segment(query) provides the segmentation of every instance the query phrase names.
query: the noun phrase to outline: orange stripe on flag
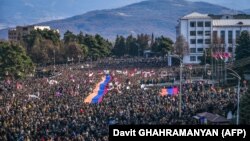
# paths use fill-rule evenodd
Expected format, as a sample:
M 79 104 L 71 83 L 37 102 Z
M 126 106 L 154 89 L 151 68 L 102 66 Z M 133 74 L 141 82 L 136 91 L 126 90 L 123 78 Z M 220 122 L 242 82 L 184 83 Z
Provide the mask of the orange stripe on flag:
M 163 96 L 167 95 L 167 91 L 164 87 L 162 90 L 161 88 L 161 96 Z

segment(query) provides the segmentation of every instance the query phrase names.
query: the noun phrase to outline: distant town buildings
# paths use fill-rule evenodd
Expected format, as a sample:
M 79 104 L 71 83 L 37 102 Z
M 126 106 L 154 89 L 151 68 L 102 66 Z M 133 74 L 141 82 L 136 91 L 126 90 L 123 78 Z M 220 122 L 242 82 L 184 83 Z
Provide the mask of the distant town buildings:
M 211 45 L 218 40 L 219 40 L 223 48 L 223 52 L 227 53 L 234 54 L 236 45 L 236 39 L 240 36 L 240 32 L 244 30 L 250 31 L 250 15 L 243 14 L 233 15 L 215 15 L 203 14 L 194 12 L 192 13 L 180 18 L 177 27 L 176 26 L 177 37 L 181 35 L 185 38 L 188 43 L 189 47 L 189 54 L 184 56 L 183 61 L 184 64 L 198 64 L 203 56 L 204 49 L 211 47 Z
M 44 29 L 49 30 L 51 30 L 50 26 L 38 26 L 32 25 L 30 26 L 18 26 L 15 28 L 9 29 L 8 32 L 8 39 L 11 41 L 19 41 L 21 40 L 23 36 L 30 34 L 31 31 L 34 30 L 46 30 Z M 54 30 L 57 32 L 59 32 L 59 30 Z

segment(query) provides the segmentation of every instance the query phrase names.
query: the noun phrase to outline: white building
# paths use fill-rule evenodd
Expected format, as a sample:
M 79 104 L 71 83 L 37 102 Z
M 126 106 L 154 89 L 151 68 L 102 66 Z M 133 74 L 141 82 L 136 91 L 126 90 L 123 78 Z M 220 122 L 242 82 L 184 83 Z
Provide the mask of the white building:
M 235 15 L 211 15 L 194 12 L 187 15 L 181 18 L 180 18 L 179 22 L 177 26 L 177 37 L 182 35 L 188 43 L 189 47 L 189 54 L 184 56 L 183 61 L 184 64 L 198 64 L 203 54 L 205 48 L 209 48 L 211 43 L 216 39 L 220 39 L 224 48 L 225 52 L 230 52 L 228 53 L 234 54 L 236 43 L 236 39 L 240 34 L 241 31 L 246 30 L 250 31 L 250 15 L 241 14 Z

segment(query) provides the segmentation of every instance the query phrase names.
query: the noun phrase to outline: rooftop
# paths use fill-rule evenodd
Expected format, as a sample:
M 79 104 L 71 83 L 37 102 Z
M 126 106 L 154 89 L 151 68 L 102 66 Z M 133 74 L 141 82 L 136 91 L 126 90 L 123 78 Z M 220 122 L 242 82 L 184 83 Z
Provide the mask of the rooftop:
M 191 13 L 187 15 L 186 15 L 180 19 L 216 19 L 214 20 L 219 19 L 217 20 L 222 19 L 250 19 L 250 15 L 244 14 L 235 14 L 237 15 L 233 14 L 218 15 L 210 14 L 204 14 L 196 12 L 192 12 L 194 13 Z
M 213 26 L 250 26 L 250 20 L 248 19 L 215 19 L 217 20 L 213 20 Z
M 221 19 L 226 18 L 227 20 L 227 17 L 231 19 L 250 19 L 250 15 L 244 14 L 235 14 L 237 15 L 233 14 L 229 15 L 230 14 L 224 15 L 216 15 L 211 14 L 207 15 L 209 16 L 213 19 Z
M 216 123 L 222 123 L 229 122 L 229 120 L 219 115 L 210 113 L 208 112 L 202 112 L 204 113 L 199 113 L 195 116 L 201 117 L 205 117 L 209 122 Z
M 193 12 L 193 13 L 187 15 L 181 18 L 182 19 L 198 19 L 202 18 L 202 19 L 206 18 L 210 19 L 212 18 L 207 15 L 209 14 L 202 14 L 197 12 Z

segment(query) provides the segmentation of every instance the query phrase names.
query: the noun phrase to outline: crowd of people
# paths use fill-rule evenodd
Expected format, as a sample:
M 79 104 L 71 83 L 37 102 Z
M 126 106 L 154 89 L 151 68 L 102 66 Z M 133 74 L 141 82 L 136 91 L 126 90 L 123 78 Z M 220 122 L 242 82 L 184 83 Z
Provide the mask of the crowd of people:
M 7 140 L 30 141 L 36 140 L 47 141 L 60 141 L 64 140 L 87 141 L 104 141 L 108 140 L 109 125 L 114 124 L 119 124 L 123 125 L 132 124 L 199 124 L 199 122 L 192 117 L 197 113 L 206 111 L 219 114 L 225 116 L 228 111 L 236 109 L 236 96 L 235 92 L 225 90 L 219 91 L 211 91 L 210 86 L 199 82 L 182 84 L 182 116 L 179 118 L 178 106 L 179 96 L 160 96 L 161 87 L 152 87 L 145 89 L 140 86 L 146 82 L 155 82 L 159 83 L 170 80 L 167 78 L 177 78 L 178 74 L 177 68 L 173 67 L 155 67 L 156 60 L 146 61 L 142 61 L 135 67 L 131 67 L 135 64 L 129 60 L 123 60 L 123 63 L 116 63 L 120 61 L 109 62 L 105 61 L 92 63 L 96 65 L 86 68 L 81 65 L 56 66 L 56 75 L 50 77 L 34 78 L 28 78 L 20 80 L 15 80 L 7 76 L 0 84 L 0 140 L 4 141 Z M 104 97 L 101 103 L 95 104 L 84 103 L 84 99 L 91 93 L 103 76 L 107 74 L 111 75 L 112 79 L 109 84 L 109 91 Z M 54 67 L 46 67 L 48 71 Z

